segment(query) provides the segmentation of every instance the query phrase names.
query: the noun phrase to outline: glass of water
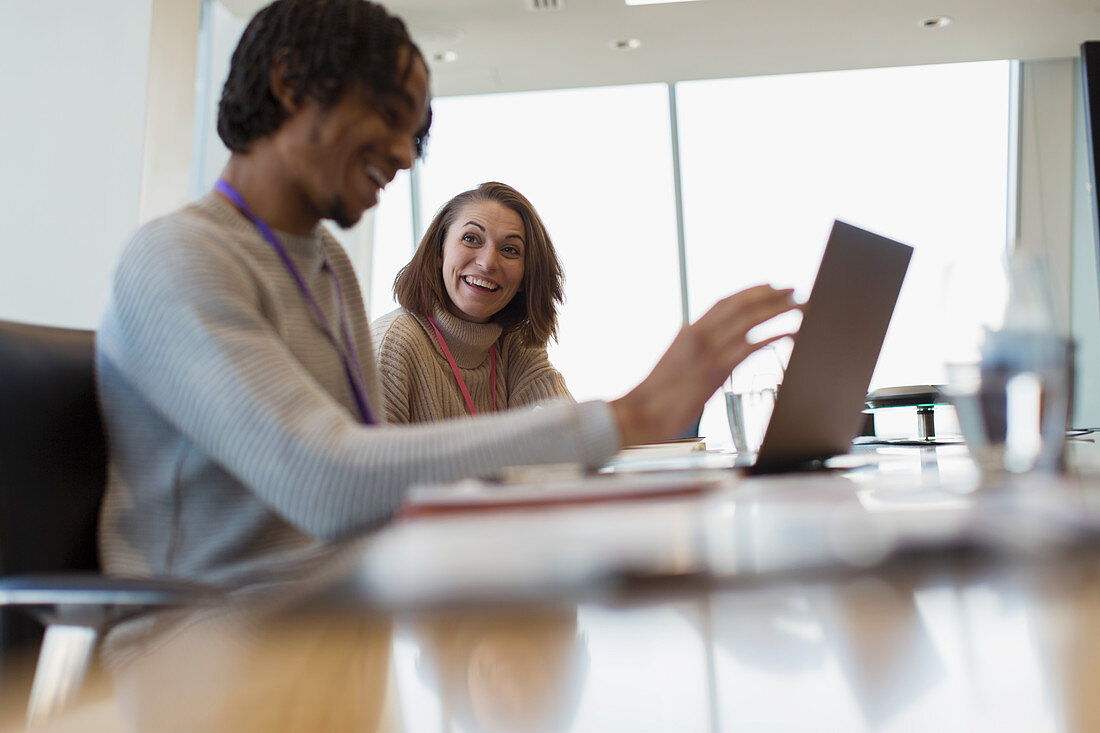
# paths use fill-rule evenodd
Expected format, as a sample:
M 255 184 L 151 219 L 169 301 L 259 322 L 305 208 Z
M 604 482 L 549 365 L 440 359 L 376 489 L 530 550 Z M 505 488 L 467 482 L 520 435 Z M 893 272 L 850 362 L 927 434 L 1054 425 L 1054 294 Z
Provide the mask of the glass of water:
M 739 454 L 752 454 L 758 451 L 762 442 L 774 407 L 784 368 L 782 359 L 772 345 L 756 351 L 737 367 L 727 381 L 724 391 L 726 410 L 735 452 Z
M 986 477 L 1037 470 L 1060 470 L 1063 466 L 1065 435 L 1070 410 L 1074 365 L 1074 350 L 1051 296 L 1050 278 L 1042 260 L 1033 254 L 1014 253 L 1005 263 L 1000 312 L 997 318 L 986 318 L 983 326 L 973 330 L 968 351 L 956 348 L 953 359 L 948 359 L 945 392 L 956 408 L 960 426 L 973 457 Z M 965 322 L 972 308 L 952 308 L 955 323 Z M 976 296 L 962 278 L 949 291 Z M 952 335 L 952 324 L 946 323 L 945 334 Z
M 985 474 L 1021 473 L 1033 470 L 1057 471 L 1063 468 L 1065 433 L 1068 422 L 1074 358 L 1072 342 L 1056 333 L 1005 330 L 988 333 L 979 364 L 955 365 L 949 370 L 948 395 L 956 407 L 961 427 L 974 459 Z

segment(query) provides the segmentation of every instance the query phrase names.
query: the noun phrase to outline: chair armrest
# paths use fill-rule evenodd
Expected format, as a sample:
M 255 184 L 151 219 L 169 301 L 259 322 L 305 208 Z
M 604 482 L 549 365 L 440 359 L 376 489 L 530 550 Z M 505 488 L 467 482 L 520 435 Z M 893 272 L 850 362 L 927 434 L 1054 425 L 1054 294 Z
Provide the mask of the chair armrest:
M 224 597 L 221 592 L 208 586 L 171 580 L 114 578 L 92 573 L 14 575 L 0 578 L 0 605 L 18 609 L 34 617 L 44 625 L 56 623 L 84 626 L 100 629 L 135 614 L 153 610 L 215 603 Z

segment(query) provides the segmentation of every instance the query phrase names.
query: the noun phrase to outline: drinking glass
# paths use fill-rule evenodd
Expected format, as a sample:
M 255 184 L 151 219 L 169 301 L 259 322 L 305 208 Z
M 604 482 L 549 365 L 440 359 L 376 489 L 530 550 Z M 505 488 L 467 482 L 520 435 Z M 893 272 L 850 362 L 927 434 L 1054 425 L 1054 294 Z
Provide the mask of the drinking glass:
M 773 345 L 759 349 L 751 355 L 735 369 L 727 381 L 724 391 L 726 410 L 735 452 L 739 454 L 756 453 L 762 443 L 782 379 L 784 367 L 782 359 Z
M 1033 255 L 1016 254 L 1007 261 L 1004 273 L 1006 299 L 1000 317 L 988 321 L 976 331 L 977 338 L 968 351 L 957 350 L 947 361 L 948 380 L 944 390 L 956 409 L 962 431 L 975 462 L 986 477 L 1037 470 L 1057 471 L 1062 468 L 1073 377 L 1074 351 L 1072 341 L 1061 333 L 1043 262 Z

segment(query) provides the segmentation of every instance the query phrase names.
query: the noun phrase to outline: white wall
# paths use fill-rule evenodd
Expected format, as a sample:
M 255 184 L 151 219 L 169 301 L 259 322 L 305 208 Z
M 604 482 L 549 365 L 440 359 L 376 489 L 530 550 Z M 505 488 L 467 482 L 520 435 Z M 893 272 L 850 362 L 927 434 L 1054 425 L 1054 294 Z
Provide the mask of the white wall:
M 193 142 L 195 122 L 197 52 L 199 40 L 202 0 L 152 0 L 148 79 L 147 86 L 140 219 L 142 223 L 180 208 L 191 200 L 188 188 L 192 172 Z
M 0 123 L 0 318 L 81 327 L 95 327 L 104 303 L 109 274 L 117 254 L 137 224 L 141 187 L 151 0 L 33 0 L 0 0 L 0 76 L 4 93 Z

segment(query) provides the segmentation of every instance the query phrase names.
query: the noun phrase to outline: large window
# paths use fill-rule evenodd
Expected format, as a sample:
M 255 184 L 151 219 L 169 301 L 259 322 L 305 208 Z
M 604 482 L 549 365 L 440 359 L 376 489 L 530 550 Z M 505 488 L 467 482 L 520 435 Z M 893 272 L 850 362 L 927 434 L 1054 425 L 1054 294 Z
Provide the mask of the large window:
M 688 299 L 693 320 L 723 295 L 762 281 L 793 287 L 806 297 L 832 221 L 842 219 L 916 246 L 916 253 L 871 386 L 941 383 L 944 379 L 940 332 L 945 315 L 945 290 L 959 290 L 963 272 L 968 293 L 996 292 L 995 276 L 1006 244 L 1010 62 L 988 62 L 677 83 L 676 88 Z M 665 85 L 641 86 L 438 99 L 427 161 L 420 171 L 421 227 L 445 199 L 484 180 L 505 180 L 526 194 L 544 216 L 566 268 L 568 302 L 562 313 L 561 339 L 550 354 L 578 398 L 616 396 L 643 376 L 679 327 L 681 316 L 667 96 Z M 723 411 L 714 399 L 704 414 L 702 433 L 717 447 L 730 442 Z M 398 264 L 377 240 L 375 282 L 390 282 Z M 389 198 L 380 209 L 380 221 L 393 209 L 409 204 Z M 954 320 L 980 315 L 955 312 Z
M 943 383 L 943 360 L 944 292 L 961 289 L 959 272 L 968 273 L 967 291 L 984 297 L 997 290 L 999 261 L 1005 249 L 1009 112 L 1009 61 L 680 83 L 677 90 L 689 297 L 693 319 L 724 294 L 764 281 L 794 287 L 802 298 L 807 296 L 832 220 L 841 219 L 915 246 L 916 251 L 871 386 Z M 705 416 L 704 432 L 725 439 L 725 414 L 714 399 Z M 973 310 L 950 312 L 951 319 L 977 318 Z

